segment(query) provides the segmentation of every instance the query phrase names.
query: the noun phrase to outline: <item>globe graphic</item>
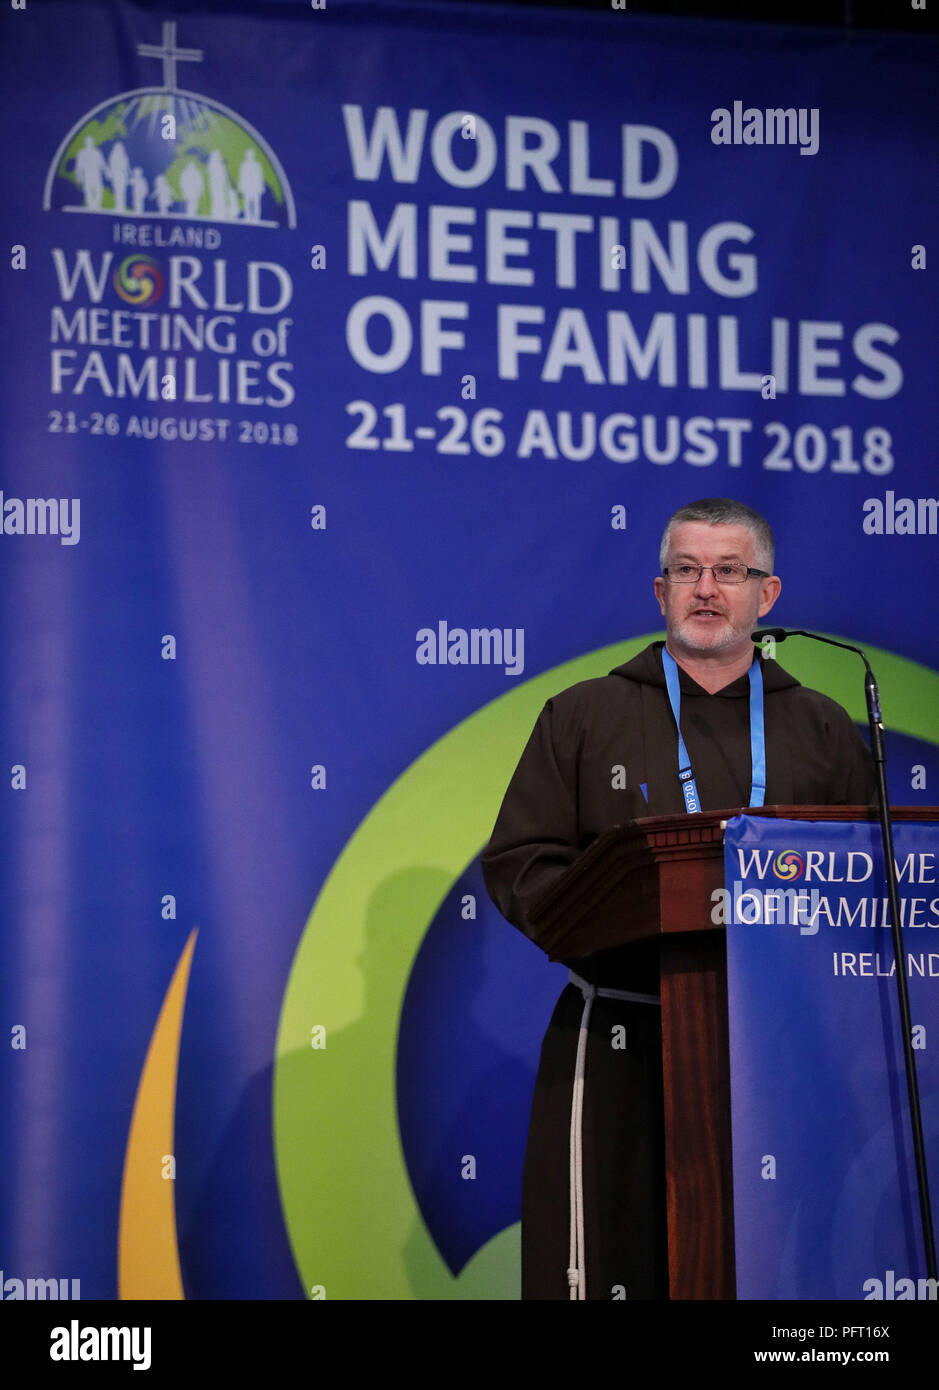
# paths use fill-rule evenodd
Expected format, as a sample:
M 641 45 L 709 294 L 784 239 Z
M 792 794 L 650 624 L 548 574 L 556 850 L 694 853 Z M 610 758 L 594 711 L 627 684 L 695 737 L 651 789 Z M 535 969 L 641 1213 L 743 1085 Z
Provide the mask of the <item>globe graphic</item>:
M 258 226 L 290 226 L 294 224 L 292 200 L 276 156 L 253 130 L 232 113 L 202 96 L 177 90 L 144 89 L 119 96 L 97 108 L 70 132 L 57 155 L 50 174 L 46 205 L 54 210 L 124 216 L 163 217 L 239 223 Z

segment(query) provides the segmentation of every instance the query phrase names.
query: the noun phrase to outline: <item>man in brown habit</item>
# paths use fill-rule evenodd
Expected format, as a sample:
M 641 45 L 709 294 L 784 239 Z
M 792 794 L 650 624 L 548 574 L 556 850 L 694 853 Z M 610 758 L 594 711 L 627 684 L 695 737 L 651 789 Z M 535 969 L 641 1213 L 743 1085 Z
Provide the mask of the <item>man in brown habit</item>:
M 679 509 L 665 527 L 654 588 L 668 636 L 604 677 L 582 682 L 550 699 L 542 711 L 507 790 L 482 866 L 489 893 L 507 919 L 540 945 L 528 912 L 600 833 L 636 817 L 767 804 L 867 804 L 875 798 L 872 758 L 844 709 L 825 695 L 804 687 L 754 648 L 750 633 L 779 597 L 772 532 L 764 517 L 733 499 L 706 499 Z M 522 1209 L 522 1297 L 526 1299 L 650 1299 L 667 1297 L 662 1076 L 657 945 L 647 943 L 567 961 L 573 977 L 558 1001 L 542 1046 L 524 1167 Z M 587 998 L 592 996 L 583 1066 L 582 1199 L 571 1173 L 578 1143 L 571 1113 L 578 1042 Z M 611 1047 L 615 1026 L 625 1031 L 625 1049 Z M 617 765 L 626 768 L 625 786 L 612 774 Z M 764 741 L 757 735 L 762 706 Z

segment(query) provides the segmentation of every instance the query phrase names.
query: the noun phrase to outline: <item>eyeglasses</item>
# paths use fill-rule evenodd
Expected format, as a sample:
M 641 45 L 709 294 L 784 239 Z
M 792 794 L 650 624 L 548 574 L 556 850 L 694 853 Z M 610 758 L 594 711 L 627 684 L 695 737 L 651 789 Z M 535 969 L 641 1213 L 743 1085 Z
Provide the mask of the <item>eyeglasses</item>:
M 745 583 L 750 577 L 769 577 L 768 572 L 733 562 L 729 562 L 713 566 L 705 566 L 687 563 L 664 567 L 662 572 L 667 581 L 674 584 L 697 584 L 700 580 L 704 570 L 710 570 L 715 581 L 722 585 L 733 585 Z

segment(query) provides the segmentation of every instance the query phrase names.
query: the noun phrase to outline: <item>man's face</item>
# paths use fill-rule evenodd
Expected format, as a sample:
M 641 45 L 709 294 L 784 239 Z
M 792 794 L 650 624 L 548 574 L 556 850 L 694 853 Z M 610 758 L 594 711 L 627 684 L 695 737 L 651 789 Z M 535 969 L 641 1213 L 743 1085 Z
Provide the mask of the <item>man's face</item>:
M 718 654 L 729 659 L 752 648 L 750 635 L 760 617 L 764 616 L 774 604 L 781 588 L 779 578 L 760 579 L 752 576 L 742 584 L 722 585 L 716 582 L 710 569 L 705 569 L 697 583 L 674 584 L 661 577 L 654 580 L 655 593 L 666 622 L 669 649 L 676 653 L 700 658 Z M 732 561 L 751 567 L 757 567 L 754 536 L 746 527 L 738 525 L 714 525 L 698 522 L 685 522 L 676 526 L 671 534 L 666 564 L 670 567 L 682 563 L 713 566 Z

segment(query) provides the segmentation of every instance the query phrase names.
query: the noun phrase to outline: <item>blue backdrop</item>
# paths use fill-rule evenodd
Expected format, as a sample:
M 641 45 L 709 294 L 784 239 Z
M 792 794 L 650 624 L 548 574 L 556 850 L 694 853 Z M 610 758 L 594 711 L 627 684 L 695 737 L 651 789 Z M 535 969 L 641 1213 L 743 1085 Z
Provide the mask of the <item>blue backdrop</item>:
M 767 513 L 778 532 L 779 623 L 806 625 L 880 649 L 895 801 L 937 801 L 935 510 L 935 291 L 922 248 L 935 221 L 935 45 L 928 39 L 448 4 L 176 6 L 50 0 L 0 18 L 4 254 L 0 432 L 3 534 L 0 840 L 3 868 L 0 1263 L 5 1278 L 80 1278 L 82 1296 L 512 1297 L 521 1156 L 535 1061 L 559 975 L 486 904 L 475 861 L 539 703 L 568 680 L 607 669 L 660 622 L 651 592 L 662 525 L 673 508 L 703 495 L 733 495 Z M 795 654 L 786 667 L 862 711 L 851 658 Z

